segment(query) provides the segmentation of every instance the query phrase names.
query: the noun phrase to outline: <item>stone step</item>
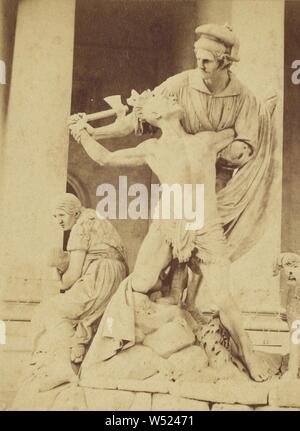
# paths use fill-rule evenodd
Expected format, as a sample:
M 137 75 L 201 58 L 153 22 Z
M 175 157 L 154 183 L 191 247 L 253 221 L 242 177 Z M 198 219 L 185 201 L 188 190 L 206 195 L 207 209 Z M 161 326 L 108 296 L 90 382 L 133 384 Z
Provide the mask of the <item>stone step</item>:
M 0 299 L 3 301 L 14 301 L 35 302 L 40 301 L 42 288 L 41 280 L 34 279 L 36 280 L 11 277 L 9 277 L 4 279 L 0 278 Z
M 271 331 L 254 330 L 256 331 L 250 330 L 247 331 L 254 345 L 261 346 L 282 346 L 287 347 L 289 343 L 289 333 L 287 332 Z
M 5 321 L 5 331 L 6 329 L 5 338 L 5 344 L 0 344 L 0 351 L 30 351 L 30 330 L 31 326 L 30 322 L 24 321 Z
M 30 321 L 32 317 L 34 310 L 39 303 L 25 302 L 16 302 L 0 301 L 0 320 L 9 321 Z
M 14 336 L 23 337 L 30 336 L 30 331 L 31 325 L 29 321 L 20 321 L 14 320 L 16 321 L 7 321 L 5 322 L 6 328 L 6 334 L 9 336 Z
M 281 320 L 277 315 L 267 314 L 247 313 L 243 313 L 244 327 L 248 330 L 258 330 L 273 331 L 286 332 L 288 331 L 288 327 L 287 323 Z
M 10 352 L 21 351 L 26 351 L 24 352 L 30 351 L 30 346 L 31 342 L 30 341 L 30 337 L 26 336 L 16 336 L 8 334 L 6 336 L 6 343 L 4 344 L 0 344 L 0 353 L 3 352 L 7 352 L 12 351 Z
M 289 352 L 289 332 L 267 331 L 254 331 L 250 330 L 252 331 L 247 331 L 255 349 L 264 352 L 281 354 L 283 355 Z
M 40 302 L 45 296 L 54 294 L 59 292 L 59 283 L 52 273 L 53 277 L 51 278 L 49 273 L 49 278 L 42 279 L 40 278 L 34 278 L 6 277 L 2 277 L 0 274 L 0 300 L 7 301 L 12 301 L 16 302 L 20 301 L 25 302 Z

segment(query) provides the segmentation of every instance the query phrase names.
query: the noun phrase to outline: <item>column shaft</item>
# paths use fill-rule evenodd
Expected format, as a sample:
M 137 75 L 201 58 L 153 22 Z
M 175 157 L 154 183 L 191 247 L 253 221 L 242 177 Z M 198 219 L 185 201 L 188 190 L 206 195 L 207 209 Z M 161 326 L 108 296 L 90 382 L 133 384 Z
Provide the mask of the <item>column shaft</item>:
M 0 178 L 1 208 L 0 268 L 2 281 L 1 286 L 9 296 L 18 299 L 38 299 L 44 282 L 48 284 L 49 274 L 45 258 L 48 248 L 61 244 L 61 235 L 51 219 L 51 202 L 56 194 L 65 191 L 67 171 L 68 137 L 66 122 L 70 110 L 72 78 L 75 6 L 75 0 L 24 0 L 19 3 L 17 18 L 12 74 L 7 121 L 7 132 L 3 150 L 3 167 Z

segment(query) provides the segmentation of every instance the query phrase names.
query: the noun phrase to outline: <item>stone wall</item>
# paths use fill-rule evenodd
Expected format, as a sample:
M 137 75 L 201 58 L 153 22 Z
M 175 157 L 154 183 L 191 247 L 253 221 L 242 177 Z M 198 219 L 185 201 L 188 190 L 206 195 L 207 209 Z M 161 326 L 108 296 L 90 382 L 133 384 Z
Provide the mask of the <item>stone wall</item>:
M 178 384 L 165 384 L 161 382 L 158 384 L 157 379 L 152 379 L 152 382 L 121 380 L 117 386 L 105 388 L 80 387 L 75 383 L 61 386 L 45 394 L 40 394 L 40 401 L 37 405 L 37 410 L 76 410 L 87 410 L 113 412 L 122 411 L 243 411 L 300 411 L 300 381 L 273 383 L 262 383 L 224 382 L 196 384 L 189 382 Z M 20 405 L 23 410 L 27 410 L 31 400 L 25 397 Z

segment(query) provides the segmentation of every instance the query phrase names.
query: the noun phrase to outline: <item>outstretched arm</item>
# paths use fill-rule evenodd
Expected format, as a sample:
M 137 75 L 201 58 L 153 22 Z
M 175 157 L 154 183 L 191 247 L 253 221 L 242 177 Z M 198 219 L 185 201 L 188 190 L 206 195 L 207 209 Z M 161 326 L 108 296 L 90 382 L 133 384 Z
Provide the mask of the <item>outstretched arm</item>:
M 108 150 L 89 135 L 82 124 L 77 123 L 70 126 L 70 130 L 73 137 L 79 142 L 80 142 L 87 153 L 92 159 L 102 166 L 138 166 L 146 164 L 146 145 L 143 143 L 134 148 L 127 149 L 111 152 Z
M 221 151 L 234 141 L 234 136 L 235 134 L 233 129 L 226 129 L 219 132 L 215 132 L 215 136 L 212 140 L 212 144 L 214 148 L 216 153 L 218 153 Z
M 114 123 L 101 127 L 93 129 L 92 137 L 97 140 L 99 139 L 103 139 L 123 137 L 127 136 L 134 132 L 135 128 L 135 120 L 133 114 L 130 114 L 120 119 L 117 119 Z
M 200 137 L 200 142 L 204 143 L 206 141 L 209 146 L 219 157 L 223 159 L 233 167 L 239 168 L 246 164 L 252 157 L 253 153 L 251 147 L 247 143 L 237 139 L 233 130 L 234 129 L 227 129 L 217 132 L 207 131 L 209 132 L 201 132 L 196 135 Z
M 226 129 L 219 132 L 209 131 L 200 132 L 195 135 L 195 136 L 199 138 L 199 143 L 205 144 L 209 147 L 216 153 L 217 153 L 226 147 L 231 143 L 233 142 L 234 138 L 234 133 L 233 129 Z
M 68 122 L 69 126 L 73 126 L 80 121 L 85 122 L 85 128 L 91 137 L 95 139 L 95 140 L 102 139 L 116 138 L 128 136 L 130 134 L 135 131 L 135 119 L 132 113 L 124 117 L 117 119 L 114 123 L 104 126 L 98 128 L 94 128 L 86 122 L 86 114 L 80 113 L 70 116 Z

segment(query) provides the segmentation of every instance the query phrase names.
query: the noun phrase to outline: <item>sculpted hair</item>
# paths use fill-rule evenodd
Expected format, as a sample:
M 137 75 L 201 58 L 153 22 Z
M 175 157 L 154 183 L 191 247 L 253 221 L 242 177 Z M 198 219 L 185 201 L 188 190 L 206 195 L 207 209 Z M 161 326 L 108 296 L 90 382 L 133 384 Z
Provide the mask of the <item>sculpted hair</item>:
M 56 209 L 60 209 L 64 210 L 67 214 L 72 215 L 73 215 L 77 214 L 81 212 L 83 207 L 82 206 L 81 202 L 74 194 L 70 193 L 64 193 L 56 198 L 53 207 Z
M 231 66 L 233 61 L 231 59 L 230 52 L 230 48 L 225 46 L 225 45 L 218 43 L 213 43 L 216 41 L 212 40 L 205 40 L 205 44 L 209 45 L 206 47 L 203 46 L 203 38 L 199 38 L 194 44 L 194 53 L 197 55 L 198 50 L 202 49 L 206 49 L 207 51 L 211 52 L 215 59 L 215 60 L 219 62 L 219 64 L 222 69 L 227 68 L 228 70 Z

